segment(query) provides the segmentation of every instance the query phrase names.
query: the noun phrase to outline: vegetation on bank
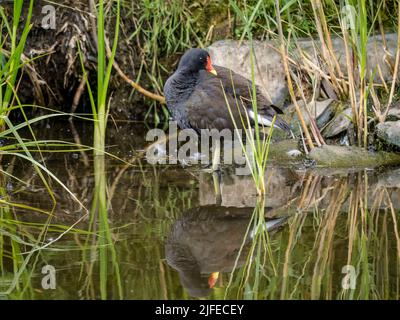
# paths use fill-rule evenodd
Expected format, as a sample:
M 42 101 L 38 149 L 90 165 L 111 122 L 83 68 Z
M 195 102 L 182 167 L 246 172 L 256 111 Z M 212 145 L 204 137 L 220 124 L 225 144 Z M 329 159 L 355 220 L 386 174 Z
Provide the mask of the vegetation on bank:
M 181 54 L 189 47 L 206 47 L 215 41 L 225 39 L 248 39 L 250 33 L 253 40 L 279 39 L 277 26 L 275 0 L 240 0 L 236 1 L 187 0 L 121 1 L 121 33 L 116 60 L 125 75 L 149 91 L 161 96 L 164 81 L 174 69 Z M 94 36 L 93 5 L 94 1 L 76 1 L 62 0 L 57 8 L 57 28 L 64 30 L 44 30 L 41 26 L 43 15 L 37 8 L 32 18 L 32 31 L 26 47 L 26 52 L 38 52 L 31 64 L 31 74 L 38 74 L 36 81 L 40 83 L 35 90 L 24 88 L 21 92 L 21 99 L 35 97 L 35 101 L 42 105 L 51 105 L 69 112 L 73 103 L 72 98 L 78 90 L 82 77 L 81 68 L 75 43 L 80 42 L 91 82 L 95 84 L 96 64 L 94 58 L 97 54 Z M 114 71 L 111 83 L 111 89 L 118 88 L 121 101 L 114 97 L 113 112 L 121 117 L 130 117 L 160 121 L 166 114 L 166 109 L 152 99 L 143 98 L 143 95 L 123 82 Z M 318 37 L 318 23 L 311 1 L 287 0 L 280 2 L 280 14 L 284 37 L 289 40 L 291 47 L 295 38 L 308 37 Z M 397 30 L 397 1 L 393 0 L 365 2 L 366 26 L 372 34 Z M 327 30 L 333 35 L 341 35 L 340 14 L 343 7 L 348 5 L 356 7 L 356 12 L 361 12 L 357 6 L 365 1 L 339 1 L 313 1 L 321 3 Z M 105 7 L 108 17 L 105 23 L 106 35 L 112 38 L 115 19 L 116 1 L 105 1 Z M 88 95 L 84 93 L 84 99 L 80 100 L 78 111 L 87 111 L 91 109 Z M 54 81 L 52 87 L 47 83 L 50 78 Z M 141 102 L 133 108 L 128 108 L 136 102 Z M 40 4 L 54 3 L 43 0 Z M 9 4 L 7 14 L 12 11 Z M 59 66 L 55 71 L 53 64 Z
M 321 77 L 328 81 L 337 98 L 351 104 L 357 146 L 367 147 L 372 119 L 381 122 L 386 118 L 388 107 L 394 100 L 397 90 L 392 83 L 386 83 L 382 86 L 370 86 L 371 75 L 366 73 L 366 42 L 369 36 L 397 30 L 397 1 L 322 0 L 306 2 L 290 0 L 286 1 L 265 0 L 211 1 L 205 0 L 189 1 L 185 0 L 155 1 L 121 1 L 120 39 L 110 83 L 111 92 L 117 90 L 110 103 L 112 114 L 117 118 L 128 118 L 158 123 L 168 118 L 168 113 L 162 99 L 164 81 L 174 70 L 181 54 L 190 47 L 206 47 L 215 41 L 223 39 L 252 40 L 273 40 L 277 45 L 282 44 L 281 52 L 283 56 L 291 94 L 287 101 L 318 99 L 320 93 L 315 91 L 317 77 Z M 39 105 L 50 105 L 65 111 L 90 112 L 90 96 L 85 88 L 78 48 L 80 49 L 89 82 L 93 85 L 97 83 L 96 38 L 95 0 L 77 2 L 63 1 L 57 11 L 58 27 L 64 30 L 59 35 L 56 30 L 43 30 L 41 23 L 42 16 L 37 9 L 33 17 L 30 38 L 40 40 L 36 43 L 28 39 L 25 50 L 42 52 L 31 57 L 29 68 L 21 82 L 20 99 L 25 102 L 34 96 Z M 297 74 L 292 71 L 293 63 L 291 54 L 298 38 L 315 38 L 322 43 L 321 53 L 322 74 L 318 75 L 319 70 L 312 70 L 298 66 Z M 347 65 L 346 70 L 340 70 L 332 50 L 332 40 L 334 36 L 343 37 L 348 47 Z M 107 42 L 113 38 L 117 5 L 117 1 L 105 1 L 104 8 L 107 18 L 105 22 L 105 34 Z M 308 130 L 301 121 L 307 150 L 325 143 L 313 122 Z M 27 93 L 26 77 L 29 73 L 34 90 Z M 52 64 L 59 66 L 55 80 Z M 391 57 L 392 68 L 396 67 L 396 57 Z M 349 29 L 347 18 L 354 19 Z M 60 62 L 60 56 L 68 62 Z M 37 46 L 48 48 L 39 50 Z M 299 61 L 307 66 L 307 61 Z M 42 1 L 54 5 L 51 1 Z

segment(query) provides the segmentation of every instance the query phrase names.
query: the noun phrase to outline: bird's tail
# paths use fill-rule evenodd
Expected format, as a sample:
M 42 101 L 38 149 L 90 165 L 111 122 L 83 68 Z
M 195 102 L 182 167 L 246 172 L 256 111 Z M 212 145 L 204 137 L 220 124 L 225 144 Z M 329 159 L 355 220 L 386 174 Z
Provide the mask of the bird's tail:
M 277 218 L 266 221 L 266 226 L 267 231 L 271 231 L 275 230 L 280 227 L 284 225 L 286 222 L 288 218 L 289 217 L 279 217 L 281 218 Z
M 286 121 L 282 119 L 277 116 L 276 117 L 275 122 L 273 126 L 283 130 L 288 133 L 291 133 L 291 130 L 289 126 Z
M 277 115 L 275 117 L 275 122 L 273 122 L 273 117 L 269 115 L 262 114 L 258 114 L 257 117 L 257 121 L 259 125 L 262 125 L 268 127 L 272 127 L 272 124 L 274 124 L 274 127 L 283 130 L 288 133 L 291 133 L 291 130 L 289 126 L 286 121 L 282 119 Z M 249 110 L 249 115 L 255 122 L 255 116 L 253 111 Z

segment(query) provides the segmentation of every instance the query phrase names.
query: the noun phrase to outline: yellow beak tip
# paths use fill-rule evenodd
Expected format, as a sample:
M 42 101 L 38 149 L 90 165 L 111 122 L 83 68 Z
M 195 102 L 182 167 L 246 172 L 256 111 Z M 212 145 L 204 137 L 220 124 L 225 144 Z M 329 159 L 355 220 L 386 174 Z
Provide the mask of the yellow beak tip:
M 213 70 L 210 70 L 210 73 L 214 74 L 216 77 L 218 75 L 215 69 L 211 69 Z

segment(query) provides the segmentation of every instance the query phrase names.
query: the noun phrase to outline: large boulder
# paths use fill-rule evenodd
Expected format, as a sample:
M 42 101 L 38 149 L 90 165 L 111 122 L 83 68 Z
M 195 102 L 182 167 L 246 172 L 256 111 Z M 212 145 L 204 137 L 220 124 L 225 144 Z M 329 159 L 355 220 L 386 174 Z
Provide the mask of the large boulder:
M 255 83 L 260 87 L 263 92 L 274 104 L 278 105 L 282 104 L 288 93 L 285 74 L 277 43 L 274 41 L 267 40 L 265 41 L 253 41 L 254 55 L 254 64 Z M 366 74 L 375 74 L 374 82 L 382 83 L 382 78 L 386 81 L 391 81 L 393 76 L 390 65 L 393 65 L 397 46 L 397 34 L 385 34 L 385 39 L 380 35 L 370 37 L 367 46 L 367 66 Z M 251 80 L 252 66 L 250 58 L 251 47 L 249 41 L 222 40 L 214 43 L 208 48 L 214 64 L 227 67 Z M 301 57 L 305 56 L 323 71 L 325 67 L 320 63 L 321 59 L 321 44 L 319 40 L 307 38 L 298 40 L 291 51 L 291 58 L 297 61 L 301 64 Z M 347 76 L 347 67 L 345 50 L 345 46 L 342 38 L 337 37 L 333 37 L 332 42 L 334 54 L 337 60 L 343 74 Z M 329 88 L 329 84 L 323 83 L 325 89 Z M 381 72 L 376 72 L 378 65 Z
M 398 121 L 388 121 L 377 125 L 377 133 L 378 137 L 387 143 L 395 146 L 400 147 L 400 120 Z

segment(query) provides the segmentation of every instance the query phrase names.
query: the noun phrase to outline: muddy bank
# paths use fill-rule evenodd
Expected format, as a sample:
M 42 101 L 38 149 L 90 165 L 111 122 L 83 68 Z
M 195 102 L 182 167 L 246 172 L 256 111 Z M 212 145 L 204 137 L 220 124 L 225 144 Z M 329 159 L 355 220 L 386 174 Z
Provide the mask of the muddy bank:
M 23 77 L 19 87 L 19 97 L 23 103 L 34 103 L 63 111 L 90 112 L 89 98 L 82 81 L 82 69 L 78 53 L 78 43 L 81 49 L 91 85 L 95 89 L 97 77 L 96 22 L 92 0 L 61 0 L 56 2 L 41 0 L 35 2 L 31 28 L 23 54 L 30 63 L 24 69 Z M 226 38 L 230 30 L 223 21 L 228 12 L 221 15 L 220 8 L 222 4 L 210 3 L 206 1 L 196 1 L 195 5 L 183 3 L 183 8 L 176 1 L 154 4 L 144 1 L 134 1 L 132 2 L 123 2 L 121 8 L 121 27 L 116 59 L 118 65 L 125 75 L 134 81 L 139 80 L 140 86 L 162 96 L 162 83 L 175 67 L 180 55 L 187 47 L 198 46 L 198 39 L 205 39 L 211 25 L 212 31 L 205 42 Z M 120 119 L 143 119 L 154 102 L 138 93 L 113 70 L 110 86 L 112 100 L 111 107 L 113 116 Z M 106 36 L 112 41 L 115 23 L 115 8 L 108 3 L 106 7 Z M 182 24 L 177 24 L 176 28 L 170 26 L 158 35 L 153 30 L 153 20 L 178 19 L 182 19 Z M 8 17 L 12 17 L 13 6 L 12 1 L 0 3 Z M 55 25 L 47 28 L 51 6 L 55 11 Z M 185 42 L 180 43 L 179 35 L 185 31 L 186 25 L 190 29 Z M 166 41 L 176 41 L 170 49 Z M 171 32 L 171 39 L 166 39 L 165 32 Z M 150 113 L 148 116 L 151 121 L 153 115 Z M 25 2 L 25 14 L 28 8 Z
M 24 52 L 25 59 L 30 60 L 29 64 L 23 70 L 24 74 L 19 89 L 19 97 L 23 103 L 33 103 L 68 112 L 75 110 L 79 112 L 85 112 L 90 110 L 89 99 L 84 89 L 80 98 L 79 87 L 82 82 L 82 66 L 79 59 L 78 45 L 82 51 L 85 67 L 88 71 L 90 82 L 94 89 L 96 84 L 97 58 L 96 21 L 93 8 L 89 4 L 93 1 L 80 0 L 76 1 L 64 0 L 55 3 L 42 0 L 35 2 L 32 18 L 32 27 L 28 36 Z M 130 46 L 123 37 L 119 42 L 119 56 L 118 61 L 121 67 L 129 74 L 134 74 L 135 66 L 133 60 L 138 59 L 134 48 Z M 112 77 L 111 91 L 119 87 L 118 94 L 115 94 L 115 105 L 119 105 L 127 99 L 130 93 L 130 88 L 122 83 L 117 77 Z M 7 16 L 12 16 L 12 4 L 4 3 Z M 112 34 L 113 19 L 108 19 L 106 28 Z M 50 24 L 53 13 L 54 17 L 54 25 Z M 126 111 L 115 107 L 115 111 Z M 27 13 L 27 2 L 24 9 Z M 129 28 L 126 32 L 133 32 Z M 129 116 L 130 112 L 124 116 Z

